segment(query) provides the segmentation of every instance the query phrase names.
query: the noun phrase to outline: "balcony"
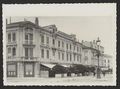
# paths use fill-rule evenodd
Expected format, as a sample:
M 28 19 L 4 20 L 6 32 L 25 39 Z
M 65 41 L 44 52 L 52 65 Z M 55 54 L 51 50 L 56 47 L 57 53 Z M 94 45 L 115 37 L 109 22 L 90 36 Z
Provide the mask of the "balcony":
M 33 62 L 38 61 L 38 58 L 36 57 L 8 57 L 7 60 L 7 62 L 14 62 L 12 61 L 16 62 L 20 62 L 25 61 Z
M 21 57 L 21 61 L 25 61 L 32 62 L 38 61 L 38 58 L 36 57 Z
M 57 49 L 55 45 L 53 45 L 52 48 L 54 50 L 56 50 Z
M 35 46 L 35 43 L 34 45 L 33 40 L 27 40 L 23 42 L 23 46 Z
M 7 42 L 7 46 L 17 46 L 17 42 L 15 41 L 13 42 Z
M 50 48 L 49 44 L 42 43 L 41 42 L 40 47 L 46 48 Z
M 15 61 L 13 62 L 18 61 L 21 59 L 18 57 L 17 57 L 8 56 L 6 60 L 8 62 L 12 62 Z

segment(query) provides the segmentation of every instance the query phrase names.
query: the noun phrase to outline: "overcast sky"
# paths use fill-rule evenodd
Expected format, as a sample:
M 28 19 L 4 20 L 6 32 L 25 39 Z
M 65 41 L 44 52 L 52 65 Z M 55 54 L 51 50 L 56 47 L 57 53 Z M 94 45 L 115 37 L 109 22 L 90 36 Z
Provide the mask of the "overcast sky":
M 113 20 L 111 16 L 66 16 L 62 17 L 64 16 L 60 16 L 54 17 L 55 16 L 47 17 L 49 16 L 45 17 L 41 16 L 39 18 L 39 24 L 40 26 L 44 26 L 54 24 L 57 26 L 58 30 L 62 31 L 68 34 L 76 34 L 76 36 L 79 41 L 83 40 L 88 41 L 92 41 L 97 39 L 97 37 L 99 37 L 101 41 L 101 45 L 104 46 L 105 52 L 105 54 L 108 54 L 113 55 L 115 51 L 115 35 L 116 29 L 113 29 Z M 24 18 L 29 21 L 35 22 L 35 17 L 11 17 L 11 21 L 14 22 L 23 21 L 24 19 Z M 9 23 L 9 20 L 8 21 Z

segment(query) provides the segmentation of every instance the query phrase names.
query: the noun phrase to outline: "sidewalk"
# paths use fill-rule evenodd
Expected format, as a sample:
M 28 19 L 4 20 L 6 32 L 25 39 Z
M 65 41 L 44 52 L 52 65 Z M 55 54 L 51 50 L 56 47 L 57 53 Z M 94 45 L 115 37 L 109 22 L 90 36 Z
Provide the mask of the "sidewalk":
M 105 77 L 101 76 L 101 79 L 97 79 L 96 77 L 92 76 L 86 76 L 74 77 L 70 77 L 56 78 L 9 78 L 7 79 L 7 83 L 14 85 L 110 85 L 112 83 L 113 79 L 111 74 L 106 75 Z

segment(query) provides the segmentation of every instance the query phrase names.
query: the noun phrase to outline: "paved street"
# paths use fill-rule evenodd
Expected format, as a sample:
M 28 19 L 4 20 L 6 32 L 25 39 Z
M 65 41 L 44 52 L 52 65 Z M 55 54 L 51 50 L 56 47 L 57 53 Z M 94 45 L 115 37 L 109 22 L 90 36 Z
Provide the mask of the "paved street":
M 11 78 L 8 78 L 7 80 L 10 86 L 11 84 L 14 85 L 25 85 L 23 84 L 28 85 L 79 85 L 77 86 L 82 85 L 110 85 L 114 83 L 113 80 L 113 78 L 111 74 L 108 74 L 110 75 L 106 75 L 104 78 L 102 75 L 101 79 L 97 79 L 96 77 L 90 76 L 86 76 L 82 77 L 84 76 L 76 77 L 71 77 L 57 78 L 13 78 L 15 79 Z

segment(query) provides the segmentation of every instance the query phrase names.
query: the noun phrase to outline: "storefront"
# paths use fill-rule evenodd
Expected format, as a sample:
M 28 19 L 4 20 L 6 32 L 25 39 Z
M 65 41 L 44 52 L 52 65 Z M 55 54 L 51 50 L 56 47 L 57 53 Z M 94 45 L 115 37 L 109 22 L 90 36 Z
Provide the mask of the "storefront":
M 30 62 L 26 62 L 25 64 L 24 62 L 24 77 L 34 77 L 34 63 Z
M 7 63 L 7 77 L 17 77 L 17 63 L 15 62 L 9 62 L 11 63 Z
M 52 69 L 55 65 L 56 64 L 51 64 L 41 63 L 40 66 L 40 77 L 54 77 L 54 72 L 53 74 Z

